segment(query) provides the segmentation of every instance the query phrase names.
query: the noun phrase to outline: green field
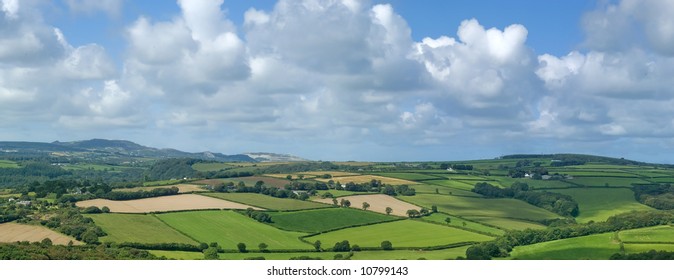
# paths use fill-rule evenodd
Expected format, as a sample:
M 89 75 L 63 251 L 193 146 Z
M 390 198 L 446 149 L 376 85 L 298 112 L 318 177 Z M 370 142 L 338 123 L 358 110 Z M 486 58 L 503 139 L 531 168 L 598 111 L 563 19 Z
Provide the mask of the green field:
M 515 247 L 511 253 L 510 258 L 515 259 L 542 260 L 574 260 L 607 259 L 612 255 L 620 252 L 620 247 L 619 242 L 613 239 L 614 233 L 599 234 L 558 240 L 523 246 Z
M 437 185 L 422 184 L 418 185 L 414 185 L 413 187 L 417 193 L 436 194 L 436 189 L 438 194 L 449 195 L 447 194 L 463 196 L 478 197 L 482 197 L 482 195 L 463 189 L 459 189 L 445 186 Z
M 205 195 L 212 197 L 245 204 L 262 208 L 274 210 L 297 210 L 332 207 L 332 206 L 326 204 L 289 198 L 277 198 L 261 194 L 251 193 L 206 193 Z
M 325 247 L 331 247 L 336 243 L 347 239 L 351 245 L 357 244 L 362 247 L 379 247 L 382 241 L 388 240 L 392 243 L 394 248 L 399 247 L 423 247 L 444 245 L 470 241 L 484 241 L 491 240 L 492 237 L 458 229 L 419 221 L 409 220 L 398 221 L 373 225 L 350 228 L 334 231 L 306 238 L 309 242 L 321 241 Z
M 601 171 L 592 171 L 588 170 L 578 171 L 573 170 L 571 171 L 567 171 L 563 173 L 577 177 L 613 177 L 630 178 L 634 178 L 638 177 L 637 175 L 623 171 L 617 170 L 613 170 L 609 171 L 605 170 Z
M 605 177 L 575 177 L 568 181 L 577 184 L 586 186 L 607 187 L 631 187 L 632 184 L 647 184 L 650 182 L 637 178 L 627 178 Z
M 285 249 L 312 249 L 311 245 L 300 241 L 299 237 L 303 235 L 302 233 L 284 231 L 264 223 L 258 222 L 241 214 L 231 211 L 193 211 L 191 212 L 180 212 L 160 214 L 156 216 L 167 224 L 194 239 L 206 243 L 216 242 L 225 249 L 236 249 L 238 243 L 242 242 L 246 244 L 249 249 L 255 249 L 259 243 L 265 243 L 269 245 L 268 250 Z
M 572 189 L 559 189 L 552 191 L 554 192 L 569 195 L 578 203 L 580 212 L 576 219 L 579 222 L 584 223 L 592 220 L 596 222 L 604 221 L 609 217 L 617 214 L 634 210 L 650 210 L 651 208 L 636 201 L 632 190 L 621 188 L 574 188 Z
M 418 194 L 414 196 L 407 196 L 399 197 L 399 199 L 423 206 L 430 209 L 432 205 L 436 205 L 440 211 L 453 215 L 460 216 L 479 216 L 511 218 L 536 221 L 538 220 L 559 218 L 559 216 L 546 210 L 531 205 L 519 200 L 511 199 L 491 199 L 440 195 L 422 194 Z
M 192 169 L 202 172 L 217 171 L 228 169 L 230 169 L 234 167 L 233 165 L 226 163 L 196 163 L 192 165 Z
M 635 243 L 669 243 L 674 245 L 674 226 L 670 225 L 664 225 L 660 226 L 621 231 L 619 234 L 621 241 L 628 243 L 630 242 Z
M 408 260 L 427 259 L 432 260 L 455 259 L 460 256 L 465 258 L 465 252 L 468 246 L 463 246 L 459 247 L 439 250 L 426 251 L 420 250 L 363 251 L 355 252 L 351 259 L 352 260 Z M 240 253 L 223 253 L 219 254 L 221 260 L 242 260 L 246 258 L 259 257 L 263 257 L 267 260 L 288 260 L 293 257 L 308 256 L 314 258 L 318 257 L 324 260 L 332 260 L 336 254 L 347 255 L 348 253 L 339 253 L 327 251 L 323 252 L 280 253 L 262 253 L 258 252 Z M 203 259 L 203 253 L 196 252 L 170 251 L 150 250 L 151 253 L 157 256 L 163 256 L 170 259 L 196 260 Z
M 425 174 L 415 173 L 376 173 L 373 175 L 377 175 L 387 177 L 395 178 L 413 181 L 426 180 L 439 179 L 443 178 L 442 177 Z
M 477 216 L 464 216 L 465 218 L 479 222 L 495 226 L 501 228 L 509 230 L 523 230 L 528 228 L 533 229 L 542 229 L 546 227 L 541 224 L 532 222 L 514 219 L 497 217 Z
M 70 164 L 68 165 L 63 165 L 62 168 L 66 170 L 88 170 L 103 171 L 116 172 L 120 172 L 124 169 L 130 168 L 126 166 L 107 165 L 103 164 Z
M 20 166 L 16 162 L 8 160 L 0 160 L 0 168 L 19 168 Z
M 322 232 L 350 226 L 368 224 L 399 219 L 398 217 L 385 215 L 372 212 L 346 208 L 327 208 L 314 210 L 287 212 L 275 212 L 269 214 L 272 216 L 273 226 L 286 230 L 314 233 Z
M 429 181 L 424 181 L 425 184 L 437 185 L 442 186 L 469 191 L 473 189 L 474 185 L 474 184 L 453 180 L 427 180 Z
M 101 227 L 108 235 L 101 238 L 101 242 L 128 242 L 151 243 L 174 243 L 197 244 L 197 242 L 168 226 L 152 215 L 136 214 L 117 214 L 110 213 L 106 214 L 102 214 L 86 215 L 94 220 L 95 224 Z
M 505 234 L 503 230 L 493 227 L 484 225 L 470 220 L 463 219 L 459 217 L 449 215 L 442 213 L 433 213 L 433 214 L 420 218 L 423 220 L 430 221 L 442 224 L 446 224 L 446 218 L 450 218 L 450 222 L 449 225 L 453 226 L 481 232 L 488 233 L 494 235 L 500 235 Z
M 624 245 L 625 253 L 632 253 L 647 252 L 651 250 L 662 251 L 667 251 L 674 252 L 674 244 L 651 244 L 629 243 L 625 243 Z
M 323 190 L 317 191 L 317 196 L 315 197 L 310 198 L 313 199 L 320 199 L 320 196 L 325 193 L 328 192 L 334 196 L 335 197 L 347 196 L 359 194 L 360 192 L 347 191 L 330 189 L 331 190 Z
M 163 180 L 157 181 L 145 182 L 144 181 L 143 186 L 156 186 L 171 185 L 180 183 L 184 181 L 185 180 L 179 179 L 176 179 L 172 180 Z
M 576 186 L 567 182 L 556 180 L 538 180 L 518 178 L 502 177 L 492 177 L 496 180 L 503 186 L 510 187 L 513 183 L 518 182 L 522 182 L 527 184 L 531 188 L 536 189 L 559 188 L 565 188 L 572 187 Z

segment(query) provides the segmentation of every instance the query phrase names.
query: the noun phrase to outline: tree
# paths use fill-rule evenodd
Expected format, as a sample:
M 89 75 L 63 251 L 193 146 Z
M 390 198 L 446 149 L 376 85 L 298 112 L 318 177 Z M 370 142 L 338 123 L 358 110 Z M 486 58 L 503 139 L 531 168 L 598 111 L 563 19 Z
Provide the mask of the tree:
M 367 210 L 370 206 L 370 204 L 366 202 L 363 202 L 362 204 L 362 208 L 363 210 Z
M 332 198 L 333 205 L 337 206 L 338 204 L 338 202 L 336 198 Z
M 206 260 L 215 260 L 219 259 L 218 250 L 216 247 L 208 247 L 208 248 L 203 250 L 204 258 Z
M 343 207 L 350 207 L 351 204 L 349 200 L 343 199 L 340 200 L 340 205 Z
M 448 224 L 452 223 L 451 222 L 451 218 L 450 217 L 446 217 L 444 221 Z
M 102 212 L 105 213 L 109 213 L 110 211 L 109 207 L 105 206 L 104 205 L 101 209 Z
M 286 179 L 291 180 L 292 180 L 292 175 L 288 175 L 287 174 Z
M 48 238 L 44 238 L 41 242 L 41 245 L 47 246 L 51 246 L 52 244 L 52 240 Z
M 343 240 L 345 241 L 338 242 L 334 245 L 333 250 L 335 252 L 347 252 L 351 250 L 351 247 L 348 240 Z
M 381 248 L 384 250 L 393 250 L 393 247 L 391 242 L 387 240 L 386 241 L 382 241 L 381 244 Z
M 406 213 L 410 218 L 415 218 L 420 216 L 420 212 L 419 211 L 414 209 L 409 209 L 411 210 L 407 210 Z
M 304 178 L 304 175 L 300 174 L 299 176 L 298 174 L 298 179 L 301 180 L 305 179 Z
M 98 243 L 98 237 L 97 233 L 93 230 L 89 229 L 91 230 L 87 230 L 81 237 L 82 241 L 89 244 L 94 244 Z
M 315 246 L 313 247 L 317 250 L 315 251 L 319 251 L 321 250 L 321 246 L 322 244 L 320 240 L 316 240 L 313 245 Z
M 419 212 L 420 216 L 426 216 L 430 214 L 429 210 L 425 208 L 422 208 Z
M 245 243 L 238 243 L 237 246 L 238 250 L 243 253 L 247 252 Z
M 437 213 L 438 211 L 438 209 L 436 205 L 432 205 L 431 210 L 432 213 Z
M 259 251 L 265 252 L 267 250 L 268 246 L 266 243 L 260 243 L 258 246 L 258 248 L 261 250 Z
M 386 207 L 385 210 L 386 214 L 389 215 L 393 212 L 393 209 L 390 207 Z

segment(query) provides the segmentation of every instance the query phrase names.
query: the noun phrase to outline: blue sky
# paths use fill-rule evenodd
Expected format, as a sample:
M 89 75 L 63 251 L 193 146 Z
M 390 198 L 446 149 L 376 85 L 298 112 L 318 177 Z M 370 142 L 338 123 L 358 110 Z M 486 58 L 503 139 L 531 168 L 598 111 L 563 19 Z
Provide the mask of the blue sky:
M 309 159 L 393 161 L 478 159 L 516 153 L 585 153 L 669 163 L 674 146 L 674 82 L 670 77 L 674 70 L 674 4 L 670 1 L 400 1 L 311 0 L 285 1 L 146 1 L 86 0 L 36 1 L 1 0 L 0 9 L 0 130 L 3 140 L 40 141 L 67 141 L 93 138 L 128 139 L 148 146 L 231 153 L 264 151 L 295 154 Z

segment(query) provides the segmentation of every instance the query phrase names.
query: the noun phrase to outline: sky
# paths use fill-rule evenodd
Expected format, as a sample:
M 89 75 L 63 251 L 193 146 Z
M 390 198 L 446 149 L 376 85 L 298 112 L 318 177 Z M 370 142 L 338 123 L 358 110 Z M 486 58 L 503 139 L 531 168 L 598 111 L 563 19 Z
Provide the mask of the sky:
M 487 1 L 321 0 L 238 1 L 224 0 L 132 1 L 114 0 L 0 0 L 0 141 L 71 141 L 97 138 L 129 140 L 147 146 L 196 152 L 207 151 L 226 153 L 263 152 L 287 153 L 315 160 L 426 161 L 481 159 L 519 153 L 584 153 L 660 163 L 674 163 L 674 55 L 674 1 L 658 0 Z

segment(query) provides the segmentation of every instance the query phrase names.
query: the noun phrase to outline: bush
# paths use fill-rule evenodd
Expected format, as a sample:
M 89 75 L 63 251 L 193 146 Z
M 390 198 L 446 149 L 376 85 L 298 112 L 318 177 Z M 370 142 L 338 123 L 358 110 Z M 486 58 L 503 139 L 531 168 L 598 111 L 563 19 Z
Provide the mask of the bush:
M 384 250 L 393 250 L 393 247 L 391 242 L 387 240 L 382 242 L 381 243 L 381 248 Z

